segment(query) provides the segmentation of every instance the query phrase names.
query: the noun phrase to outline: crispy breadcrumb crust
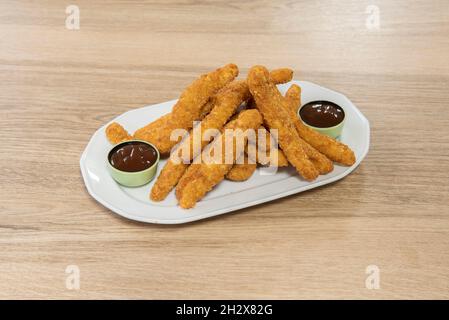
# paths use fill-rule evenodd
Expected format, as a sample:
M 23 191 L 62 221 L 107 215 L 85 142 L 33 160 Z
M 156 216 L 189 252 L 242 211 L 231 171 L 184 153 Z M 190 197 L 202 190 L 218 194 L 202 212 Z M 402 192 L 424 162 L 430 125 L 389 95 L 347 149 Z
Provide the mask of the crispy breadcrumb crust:
M 204 197 L 206 193 L 210 191 L 215 186 L 224 179 L 226 174 L 230 171 L 234 163 L 203 163 L 195 163 L 189 166 L 189 167 L 179 182 L 176 188 L 176 195 L 179 201 L 180 206 L 186 209 L 194 207 L 197 201 Z M 255 110 L 245 110 L 240 112 L 238 117 L 227 124 L 224 129 L 239 129 L 243 131 L 250 129 L 256 130 L 262 123 L 262 118 L 259 112 Z M 214 144 L 222 144 L 223 151 L 225 148 L 225 142 L 224 134 L 220 134 L 209 146 L 213 147 Z M 233 156 L 233 161 L 244 153 L 238 154 L 234 149 Z M 208 148 L 203 151 L 203 156 L 207 157 Z
M 132 136 L 119 124 L 115 122 L 109 124 L 106 129 L 105 131 L 107 139 L 108 139 L 111 144 L 115 144 L 132 139 Z
M 247 80 L 250 91 L 256 103 L 256 107 L 262 115 L 265 123 L 271 129 L 278 129 L 278 141 L 281 148 L 288 160 L 295 168 L 300 175 L 306 180 L 311 181 L 317 178 L 319 173 L 307 156 L 299 141 L 299 136 L 288 114 L 283 108 L 284 98 L 274 84 L 269 81 L 269 74 L 267 69 L 262 66 L 255 66 L 250 69 Z
M 326 174 L 332 171 L 334 167 L 332 161 L 324 155 L 311 146 L 300 137 L 299 141 L 304 150 L 306 154 L 317 169 L 320 174 Z M 298 110 L 297 109 L 300 103 L 301 97 L 301 88 L 294 83 L 286 92 L 284 108 L 291 118 L 299 135 L 298 126 L 301 121 L 294 110 Z
M 151 191 L 150 198 L 155 201 L 162 201 L 175 186 L 186 170 L 190 161 L 200 153 L 202 149 L 210 141 L 201 141 L 202 144 L 198 150 L 194 150 L 194 140 L 190 134 L 176 148 L 169 160 L 167 161 Z M 221 130 L 228 120 L 236 111 L 241 104 L 249 98 L 249 91 L 246 81 L 242 80 L 232 82 L 218 93 L 214 99 L 214 106 L 211 111 L 204 119 L 201 123 L 201 139 L 206 131 L 210 129 L 214 129 Z M 183 161 L 173 161 L 171 157 L 179 156 L 179 150 L 184 150 L 190 148 L 189 157 L 183 156 Z
M 354 164 L 356 160 L 354 152 L 346 145 L 328 136 L 322 134 L 304 125 L 304 123 L 298 118 L 297 113 L 293 110 L 299 105 L 300 101 L 301 89 L 296 85 L 292 85 L 286 93 L 286 99 L 291 106 L 286 108 L 294 122 L 295 128 L 301 138 L 312 147 L 331 160 L 347 166 Z M 318 162 L 324 172 L 320 173 L 326 173 L 325 170 L 332 170 L 323 158 L 314 152 L 312 153 L 309 147 L 306 151 L 308 155 L 311 159 L 315 159 L 315 163 Z
M 208 101 L 215 93 L 233 80 L 238 74 L 238 67 L 234 64 L 229 64 L 225 66 L 207 74 L 202 75 L 199 79 L 196 80 L 183 91 L 179 99 L 169 114 L 149 124 L 144 127 L 137 130 L 134 134 L 134 138 L 144 140 L 150 142 L 156 146 L 161 154 L 168 154 L 173 146 L 179 141 L 169 139 L 173 130 L 180 129 L 190 130 L 193 126 L 194 121 L 201 120 L 201 117 L 208 113 L 202 108 L 209 106 Z

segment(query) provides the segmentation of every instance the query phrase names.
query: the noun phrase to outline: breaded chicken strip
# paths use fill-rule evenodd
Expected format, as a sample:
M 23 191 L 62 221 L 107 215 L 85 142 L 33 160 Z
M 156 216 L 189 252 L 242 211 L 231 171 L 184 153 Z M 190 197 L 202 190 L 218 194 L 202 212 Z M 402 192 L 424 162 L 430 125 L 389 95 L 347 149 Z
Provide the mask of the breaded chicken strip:
M 234 164 L 230 171 L 226 174 L 226 179 L 233 181 L 245 181 L 249 179 L 257 169 L 257 164 L 255 163 L 250 163 L 248 159 L 248 157 L 245 153 L 243 162 Z
M 301 87 L 295 84 L 292 84 L 287 91 L 285 95 L 285 98 L 288 103 L 288 105 L 295 115 L 297 115 L 298 109 L 300 108 L 301 104 Z
M 250 69 L 247 80 L 250 91 L 256 103 L 256 106 L 262 115 L 266 124 L 268 125 L 270 130 L 274 129 L 278 129 L 278 141 L 281 148 L 289 161 L 303 178 L 310 181 L 316 179 L 319 174 L 318 171 L 309 159 L 300 143 L 298 134 L 293 123 L 288 114 L 283 108 L 284 98 L 274 84 L 269 81 L 269 74 L 267 69 L 262 66 L 255 66 Z
M 129 134 L 119 123 L 113 122 L 105 129 L 107 138 L 112 144 L 115 144 L 135 138 Z M 153 122 L 154 126 L 162 127 L 166 126 L 169 118 L 170 118 L 170 113 L 159 118 Z M 212 98 L 201 108 L 201 119 L 209 113 L 213 106 L 213 100 Z
M 200 116 L 199 120 L 201 120 L 206 116 L 207 116 L 214 106 L 215 96 L 215 95 L 211 97 L 206 104 L 203 105 L 200 112 Z M 220 92 L 221 88 L 220 90 L 217 92 Z M 224 89 L 226 87 L 225 85 Z
M 227 163 L 223 161 L 220 163 L 211 162 L 193 163 L 187 170 L 181 179 L 176 189 L 176 195 L 179 201 L 180 206 L 185 209 L 194 207 L 197 201 L 204 197 L 206 193 L 210 191 L 216 185 L 221 182 L 232 167 L 236 159 L 243 155 L 244 150 L 235 150 L 236 139 L 242 138 L 235 135 L 232 142 L 234 151 L 232 155 L 233 163 Z M 239 130 L 245 131 L 249 129 L 255 130 L 262 124 L 262 118 L 260 114 L 256 109 L 251 110 L 245 110 L 241 112 L 237 118 L 226 125 L 225 129 Z M 221 134 L 209 145 L 202 152 L 203 159 L 208 157 L 209 151 L 214 149 L 216 145 L 221 145 L 222 150 L 226 150 L 227 141 L 225 134 Z M 235 154 L 239 152 L 241 154 Z
M 106 129 L 105 131 L 107 139 L 108 139 L 111 144 L 117 144 L 124 141 L 131 140 L 132 136 L 119 124 L 115 122 L 114 122 L 110 124 L 109 124 Z
M 293 70 L 288 68 L 278 68 L 280 69 L 275 69 L 270 72 L 270 81 L 274 83 L 275 84 L 281 84 L 286 83 L 292 80 L 293 74 Z
M 299 118 L 297 114 L 294 110 L 297 110 L 300 103 L 301 95 L 301 90 L 299 86 L 293 84 L 286 93 L 285 100 L 284 108 L 287 113 L 292 120 L 299 135 L 301 134 L 298 128 L 301 124 L 301 120 Z M 301 138 L 299 138 L 300 143 L 310 160 L 318 170 L 320 174 L 327 174 L 333 170 L 333 162 L 324 155 L 311 146 Z
M 253 159 L 255 153 L 256 162 L 262 165 L 267 165 L 272 166 L 283 167 L 288 166 L 288 162 L 283 152 L 279 149 L 277 145 L 272 145 L 272 139 L 275 143 L 274 137 L 272 137 L 269 131 L 263 126 L 261 126 L 258 131 L 257 139 L 255 145 L 253 141 L 248 141 L 248 146 L 250 146 L 250 158 Z M 265 135 L 264 142 L 259 140 L 259 134 Z M 272 152 L 277 152 L 276 156 L 272 158 L 271 155 Z M 275 163 L 272 162 L 275 161 Z
M 289 165 L 288 161 L 285 155 L 280 149 L 276 148 L 273 148 L 264 152 L 266 152 L 266 158 L 262 159 L 257 153 L 257 157 L 256 162 L 264 166 L 268 166 L 285 167 Z M 271 153 L 274 152 L 278 154 L 272 158 L 277 159 L 274 163 L 271 161 L 267 161 L 266 159 L 271 159 Z
M 265 152 L 265 159 L 258 157 L 256 153 L 256 162 L 264 165 L 268 165 L 281 167 L 288 166 L 288 162 L 285 156 L 281 150 L 276 147 L 270 147 L 270 138 L 268 130 L 266 139 L 267 143 L 267 148 L 259 152 Z M 286 83 L 292 80 L 293 76 L 293 70 L 288 68 L 278 68 L 280 69 L 275 69 L 270 72 L 270 81 L 275 84 L 281 84 Z M 230 173 L 231 177 L 233 175 L 233 171 L 240 172 L 249 172 L 248 167 L 239 169 L 240 164 L 235 164 Z M 277 163 L 269 163 L 266 159 L 270 159 L 271 152 L 277 152 L 276 160 L 277 158 Z M 253 98 L 251 97 L 247 104 L 247 109 L 255 108 L 255 104 Z
M 270 81 L 274 83 L 275 84 L 283 84 L 288 82 L 292 80 L 293 76 L 293 70 L 292 70 L 288 68 L 278 68 L 280 69 L 275 69 L 270 72 Z M 255 108 L 254 101 L 252 97 L 251 98 L 247 104 L 247 108 L 250 109 Z
M 175 186 L 184 173 L 191 159 L 195 158 L 201 151 L 204 146 L 208 144 L 210 140 L 201 142 L 200 148 L 194 148 L 194 140 L 191 134 L 187 137 L 178 145 L 168 161 L 167 161 L 151 191 L 150 198 L 154 201 L 162 201 Z M 245 80 L 241 80 L 232 82 L 218 93 L 214 99 L 214 106 L 212 110 L 204 119 L 201 123 L 201 141 L 205 134 L 206 130 L 213 129 L 221 130 L 226 123 L 236 111 L 240 105 L 250 97 L 248 86 Z M 188 156 L 180 154 L 181 150 L 190 149 Z M 173 161 L 181 155 L 183 161 Z
M 238 81 L 233 81 L 223 88 L 205 104 L 202 109 L 203 114 L 208 114 L 201 123 L 201 137 L 203 137 L 205 131 L 211 129 L 221 130 L 225 124 L 243 102 L 247 101 L 251 96 L 245 79 Z M 189 136 L 185 138 L 172 154 L 175 157 L 179 155 L 179 150 L 185 150 L 187 145 L 190 149 L 189 158 L 183 158 L 184 161 L 180 163 L 176 162 L 171 159 L 167 161 L 151 191 L 150 195 L 150 199 L 154 201 L 161 201 L 165 199 L 168 194 L 176 185 L 188 166 L 189 161 L 198 155 L 203 147 L 208 144 L 210 140 L 202 142 L 200 150 L 193 150 L 193 141 L 191 137 L 192 131 Z M 269 75 L 277 81 L 290 81 L 292 76 L 292 71 L 286 68 L 273 70 Z M 281 154 L 278 158 L 282 163 L 286 162 L 285 158 Z
M 284 154 L 281 150 L 277 148 L 273 148 L 273 149 L 265 151 L 256 150 L 258 151 L 255 154 L 255 159 L 254 161 L 259 164 L 264 166 L 285 167 L 289 165 L 288 161 Z M 253 155 L 248 155 L 249 158 L 252 159 L 254 158 Z M 276 155 L 271 156 L 274 151 Z M 261 153 L 263 154 L 262 158 L 260 154 Z
M 329 163 L 321 156 L 324 155 L 331 160 L 347 166 L 354 164 L 356 160 L 354 153 L 348 146 L 330 137 L 322 134 L 304 125 L 304 124 L 299 118 L 297 114 L 297 109 L 295 110 L 300 104 L 300 99 L 301 91 L 300 87 L 296 85 L 292 85 L 286 93 L 286 99 L 290 107 L 288 109 L 290 117 L 295 119 L 294 124 L 297 132 L 302 139 L 313 148 L 305 148 L 307 154 L 317 167 L 320 167 L 320 173 L 324 173 L 332 171 Z M 319 154 L 315 151 L 322 152 Z
M 205 113 L 203 108 L 208 101 L 215 93 L 233 80 L 238 74 L 238 67 L 234 64 L 229 64 L 225 66 L 202 76 L 185 89 L 169 115 L 164 116 L 163 120 L 157 120 L 137 130 L 134 134 L 135 138 L 147 141 L 155 145 L 159 150 L 161 154 L 168 154 L 172 147 L 178 142 L 170 139 L 170 135 L 174 129 L 183 129 L 188 130 L 193 127 L 193 122 L 199 120 Z

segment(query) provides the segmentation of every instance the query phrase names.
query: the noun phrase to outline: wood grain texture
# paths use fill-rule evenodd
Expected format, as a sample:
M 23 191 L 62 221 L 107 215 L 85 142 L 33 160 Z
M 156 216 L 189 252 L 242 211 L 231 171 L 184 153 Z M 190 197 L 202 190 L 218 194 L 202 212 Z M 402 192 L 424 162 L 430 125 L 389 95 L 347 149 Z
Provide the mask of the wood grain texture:
M 182 1 L 75 1 L 81 12 L 81 29 L 73 32 L 65 28 L 65 2 L 55 1 L 0 1 L 0 138 L 3 143 L 0 164 L 0 298 L 354 298 L 449 298 L 449 63 L 449 4 L 446 0 L 374 1 L 380 10 L 380 29 L 372 32 L 366 28 L 366 8 L 372 1 Z M 200 73 L 229 62 L 238 63 L 244 76 L 252 64 L 264 64 L 271 68 L 288 66 L 295 69 L 297 79 L 311 81 L 342 92 L 352 99 L 371 122 L 372 142 L 368 156 L 355 172 L 343 180 L 325 187 L 204 221 L 180 226 L 144 225 L 119 218 L 94 201 L 86 191 L 79 171 L 79 158 L 88 140 L 96 129 L 114 117 L 131 109 L 176 98 L 182 88 Z M 67 290 L 65 268 L 72 264 L 78 265 L 81 272 L 81 290 Z M 380 290 L 367 290 L 365 268 L 372 264 L 379 266 L 381 274 Z

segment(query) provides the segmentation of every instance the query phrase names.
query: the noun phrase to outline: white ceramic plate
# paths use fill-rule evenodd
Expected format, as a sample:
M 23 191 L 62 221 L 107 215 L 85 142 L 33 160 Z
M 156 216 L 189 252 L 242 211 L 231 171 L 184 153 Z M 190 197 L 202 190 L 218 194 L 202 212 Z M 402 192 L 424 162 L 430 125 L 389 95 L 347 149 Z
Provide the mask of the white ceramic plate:
M 293 82 L 302 87 L 302 104 L 317 100 L 326 100 L 331 101 L 343 107 L 346 115 L 346 120 L 341 139 L 355 151 L 357 161 L 353 166 L 347 167 L 336 165 L 332 172 L 311 182 L 304 181 L 296 174 L 293 168 L 287 168 L 280 170 L 274 175 L 262 175 L 259 168 L 249 180 L 242 182 L 223 181 L 210 192 L 193 209 L 185 210 L 179 207 L 173 192 L 162 202 L 152 202 L 149 198 L 149 192 L 155 180 L 144 186 L 137 188 L 127 188 L 119 185 L 113 180 L 108 171 L 106 159 L 108 151 L 112 148 L 105 135 L 105 128 L 109 123 L 97 130 L 90 140 L 80 159 L 80 165 L 83 178 L 88 191 L 97 201 L 114 212 L 124 217 L 134 220 L 151 223 L 172 224 L 184 223 L 210 217 L 255 205 L 321 186 L 343 178 L 354 170 L 367 154 L 369 148 L 370 134 L 369 122 L 350 100 L 341 94 L 309 82 L 301 81 L 294 81 L 278 86 L 283 94 Z M 131 133 L 170 111 L 176 100 L 162 103 L 129 111 L 112 120 L 121 124 Z M 165 160 L 161 160 L 158 169 L 158 174 L 164 165 Z

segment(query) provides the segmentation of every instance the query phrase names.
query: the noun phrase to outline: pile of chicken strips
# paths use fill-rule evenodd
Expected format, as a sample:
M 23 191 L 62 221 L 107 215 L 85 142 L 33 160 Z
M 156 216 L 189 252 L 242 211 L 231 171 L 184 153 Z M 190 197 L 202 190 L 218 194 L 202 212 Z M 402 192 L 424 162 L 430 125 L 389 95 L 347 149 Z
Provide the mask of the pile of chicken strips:
M 293 83 L 283 97 L 276 85 L 291 82 L 294 72 L 287 68 L 275 69 L 270 72 L 263 66 L 258 65 L 251 68 L 246 79 L 237 79 L 239 72 L 237 65 L 229 64 L 203 75 L 187 86 L 170 112 L 136 131 L 131 135 L 120 124 L 113 122 L 106 129 L 106 137 L 113 144 L 135 139 L 149 142 L 157 148 L 162 156 L 168 158 L 151 189 L 149 196 L 152 201 L 163 201 L 173 189 L 180 206 L 185 209 L 191 208 L 224 179 L 235 181 L 244 181 L 251 178 L 258 166 L 284 167 L 292 165 L 301 178 L 311 181 L 332 171 L 335 163 L 347 166 L 353 165 L 356 159 L 354 153 L 348 146 L 337 140 L 322 134 L 307 126 L 298 118 L 297 111 L 301 104 L 301 88 Z M 225 132 L 244 132 L 252 130 L 258 133 L 255 140 L 243 135 L 245 148 L 236 148 L 238 134 L 233 135 L 231 151 L 224 156 L 222 161 L 204 161 L 200 159 L 211 159 L 211 150 L 229 150 L 229 140 Z M 174 140 L 172 133 L 182 128 L 186 133 L 183 137 Z M 196 127 L 203 134 L 199 142 L 192 134 Z M 261 132 L 265 142 L 263 146 L 256 140 L 261 140 Z M 207 134 L 212 128 L 215 135 Z

